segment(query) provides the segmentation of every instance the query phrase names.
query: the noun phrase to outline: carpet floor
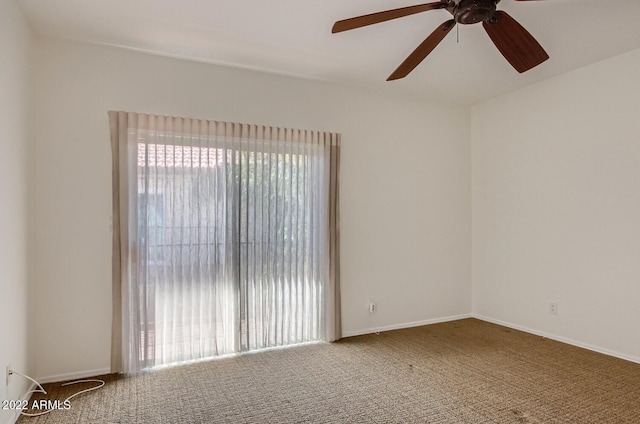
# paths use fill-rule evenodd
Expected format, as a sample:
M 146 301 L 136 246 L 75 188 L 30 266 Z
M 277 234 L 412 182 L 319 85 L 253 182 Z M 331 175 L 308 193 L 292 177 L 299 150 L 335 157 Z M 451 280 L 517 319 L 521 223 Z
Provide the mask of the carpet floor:
M 474 319 L 464 320 L 348 338 L 335 343 L 310 345 L 261 352 L 163 369 L 128 378 L 112 375 L 104 376 L 106 387 L 72 398 L 69 410 L 58 410 L 36 418 L 21 417 L 18 424 L 105 423 L 423 423 L 439 424 L 460 423 L 640 423 L 640 365 Z M 64 399 L 79 389 L 62 387 L 57 383 L 45 385 L 48 399 Z

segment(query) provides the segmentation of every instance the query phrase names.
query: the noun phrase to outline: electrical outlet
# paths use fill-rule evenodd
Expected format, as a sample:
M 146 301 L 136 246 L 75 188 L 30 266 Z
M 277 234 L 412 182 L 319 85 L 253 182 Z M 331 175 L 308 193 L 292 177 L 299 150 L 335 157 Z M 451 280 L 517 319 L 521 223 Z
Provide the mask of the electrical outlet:
M 549 308 L 548 310 L 549 314 L 554 315 L 558 315 L 558 303 L 556 302 L 550 302 L 549 304 Z
M 12 373 L 11 372 L 11 365 L 10 363 L 6 365 L 6 386 L 8 386 L 10 382 Z
M 368 300 L 368 310 L 371 314 L 372 313 L 376 312 L 377 308 L 377 306 L 374 298 L 373 297 L 369 297 Z

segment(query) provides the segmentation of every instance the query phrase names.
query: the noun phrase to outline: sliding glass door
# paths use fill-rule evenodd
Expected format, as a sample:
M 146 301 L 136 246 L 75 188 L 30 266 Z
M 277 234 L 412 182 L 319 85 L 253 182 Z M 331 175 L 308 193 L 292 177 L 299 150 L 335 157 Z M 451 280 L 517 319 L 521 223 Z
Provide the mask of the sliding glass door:
M 114 158 L 114 248 L 114 371 L 136 372 L 154 366 L 238 352 L 319 340 L 333 340 L 339 337 L 337 178 L 339 139 L 337 134 L 119 112 L 110 112 Z

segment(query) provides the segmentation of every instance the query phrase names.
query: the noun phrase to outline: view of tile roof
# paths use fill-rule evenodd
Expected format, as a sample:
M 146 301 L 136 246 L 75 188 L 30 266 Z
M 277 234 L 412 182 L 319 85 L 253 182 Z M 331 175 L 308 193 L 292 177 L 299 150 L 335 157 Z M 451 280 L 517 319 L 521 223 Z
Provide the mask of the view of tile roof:
M 138 166 L 163 167 L 186 167 L 190 168 L 199 167 L 212 167 L 222 164 L 224 160 L 225 149 L 204 147 L 180 146 L 156 144 L 150 144 L 138 143 Z M 230 150 L 225 153 L 230 156 Z

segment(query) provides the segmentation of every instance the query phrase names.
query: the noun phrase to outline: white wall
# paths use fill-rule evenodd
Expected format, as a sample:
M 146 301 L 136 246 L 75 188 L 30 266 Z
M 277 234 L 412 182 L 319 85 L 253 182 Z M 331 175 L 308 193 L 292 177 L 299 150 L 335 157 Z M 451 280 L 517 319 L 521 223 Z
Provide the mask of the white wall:
M 6 42 L 8 37 L 28 45 L 26 30 L 11 14 L 1 13 L 12 25 L 3 25 L 0 52 L 10 67 L 0 106 L 12 109 L 0 116 L 2 138 L 24 141 L 0 145 L 13 151 L 0 157 L 0 193 L 14 200 L 11 208 L 1 208 L 3 232 L 0 249 L 16 259 L 2 264 L 14 278 L 2 280 L 2 291 L 18 301 L 0 311 L 3 322 L 19 322 L 6 336 L 1 334 L 0 360 L 26 365 L 27 235 L 28 169 L 35 177 L 35 277 L 33 289 L 35 376 L 49 378 L 108 370 L 111 316 L 110 257 L 111 170 L 107 110 L 125 110 L 334 131 L 343 133 L 342 188 L 342 251 L 343 321 L 345 335 L 369 332 L 372 326 L 365 307 L 369 296 L 378 302 L 378 319 L 381 326 L 395 327 L 474 312 L 478 316 L 607 351 L 636 361 L 640 356 L 640 338 L 633 324 L 639 322 L 640 274 L 640 194 L 639 91 L 640 51 L 635 51 L 474 106 L 471 111 L 407 99 L 386 97 L 335 85 L 231 69 L 70 42 L 41 40 L 36 44 L 35 149 L 33 171 L 27 166 L 26 91 L 26 55 L 7 61 L 4 56 L 27 50 Z M 557 317 L 546 313 L 550 301 L 560 303 Z
M 37 349 L 36 375 L 46 378 L 109 368 L 111 309 L 111 236 L 108 228 L 111 209 L 111 162 L 107 110 L 124 110 L 342 132 L 343 140 L 341 192 L 343 329 L 346 334 L 365 332 L 372 326 L 367 311 L 367 297 L 374 297 L 378 304 L 378 318 L 380 325 L 394 326 L 468 313 L 471 307 L 470 268 L 470 158 L 468 109 L 449 108 L 397 98 L 384 97 L 331 84 L 308 81 L 175 60 L 109 48 L 42 39 L 37 47 L 36 199 L 36 294 L 37 326 L 34 336 Z
M 479 315 L 566 339 L 635 360 L 640 361 L 640 306 L 640 83 L 640 49 L 474 106 L 471 113 L 472 164 L 473 312 Z M 559 307 L 558 316 L 548 315 L 548 304 L 557 300 Z
M 29 67 L 31 43 L 30 31 L 15 1 L 1 1 L 0 6 L 0 257 L 0 354 L 0 400 L 20 398 L 27 389 L 27 382 L 14 375 L 8 387 L 5 383 L 5 367 L 10 362 L 13 369 L 29 373 L 28 314 L 28 286 L 29 275 L 27 262 L 29 233 L 29 178 L 30 167 L 28 158 L 30 154 L 28 125 L 30 121 L 28 106 L 29 97 Z M 0 422 L 5 423 L 13 419 L 13 414 L 9 411 L 0 410 Z

